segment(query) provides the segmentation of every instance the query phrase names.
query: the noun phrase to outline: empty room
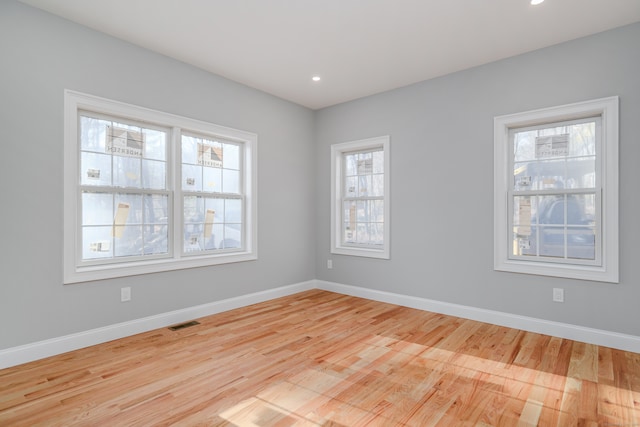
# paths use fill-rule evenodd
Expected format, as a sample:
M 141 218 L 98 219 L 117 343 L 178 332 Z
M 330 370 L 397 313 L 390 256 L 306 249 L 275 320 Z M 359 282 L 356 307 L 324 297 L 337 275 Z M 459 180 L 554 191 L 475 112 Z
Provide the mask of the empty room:
M 0 426 L 636 426 L 640 424 L 640 225 L 640 1 L 636 0 L 325 0 L 0 0 L 0 183 L 2 190 L 0 263 Z

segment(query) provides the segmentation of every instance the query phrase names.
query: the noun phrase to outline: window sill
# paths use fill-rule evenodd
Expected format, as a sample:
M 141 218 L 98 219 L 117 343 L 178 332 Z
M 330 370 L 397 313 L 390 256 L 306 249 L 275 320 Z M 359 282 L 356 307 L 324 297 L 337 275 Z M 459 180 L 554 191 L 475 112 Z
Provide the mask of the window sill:
M 65 271 L 64 284 L 69 284 L 114 278 L 192 268 L 256 260 L 258 255 L 254 252 L 236 252 L 230 253 L 193 257 L 185 257 L 178 259 L 166 259 L 148 260 L 135 262 L 106 265 L 77 267 L 70 271 Z
M 616 272 L 608 271 L 607 267 L 564 264 L 510 260 L 495 263 L 494 270 L 501 271 L 564 278 L 585 280 L 601 282 L 618 283 L 619 279 L 617 273 L 617 268 Z
M 388 250 L 363 248 L 351 247 L 340 246 L 332 248 L 331 253 L 333 254 L 355 256 L 372 258 L 383 259 L 390 259 L 390 256 Z

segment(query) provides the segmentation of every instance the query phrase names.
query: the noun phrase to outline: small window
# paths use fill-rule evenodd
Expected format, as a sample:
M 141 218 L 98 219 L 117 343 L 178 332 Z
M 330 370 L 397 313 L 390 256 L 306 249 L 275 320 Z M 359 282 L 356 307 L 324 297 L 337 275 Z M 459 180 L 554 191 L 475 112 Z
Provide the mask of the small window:
M 495 121 L 495 219 L 495 266 L 497 270 L 617 282 L 617 238 L 617 179 L 617 97 L 543 110 L 499 117 Z
M 256 259 L 256 208 L 255 199 L 256 177 L 255 147 L 257 138 L 254 134 L 70 91 L 65 91 L 65 185 L 64 282 L 69 283 Z
M 389 193 L 389 136 L 375 138 L 333 145 L 331 149 L 332 161 L 332 253 L 389 259 Z

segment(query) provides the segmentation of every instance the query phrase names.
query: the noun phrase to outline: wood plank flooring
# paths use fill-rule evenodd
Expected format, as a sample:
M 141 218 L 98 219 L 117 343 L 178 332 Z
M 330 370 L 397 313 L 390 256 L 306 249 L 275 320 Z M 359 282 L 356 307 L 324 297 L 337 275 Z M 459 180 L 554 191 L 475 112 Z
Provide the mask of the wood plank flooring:
M 318 290 L 314 290 L 199 319 L 200 325 L 176 331 L 161 329 L 0 371 L 0 426 L 164 426 L 576 426 L 640 426 L 640 354 L 632 353 Z

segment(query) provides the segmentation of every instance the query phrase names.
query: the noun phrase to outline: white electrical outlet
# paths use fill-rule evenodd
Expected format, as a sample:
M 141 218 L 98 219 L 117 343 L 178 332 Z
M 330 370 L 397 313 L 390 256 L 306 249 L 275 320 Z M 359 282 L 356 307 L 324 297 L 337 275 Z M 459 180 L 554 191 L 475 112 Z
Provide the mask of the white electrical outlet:
M 553 288 L 553 301 L 556 302 L 564 302 L 564 289 L 562 288 Z
M 121 302 L 126 302 L 131 300 L 131 288 L 129 287 L 124 287 L 122 288 L 121 289 Z
M 332 261 L 330 258 L 328 261 L 327 259 L 327 269 L 332 269 L 333 266 Z

